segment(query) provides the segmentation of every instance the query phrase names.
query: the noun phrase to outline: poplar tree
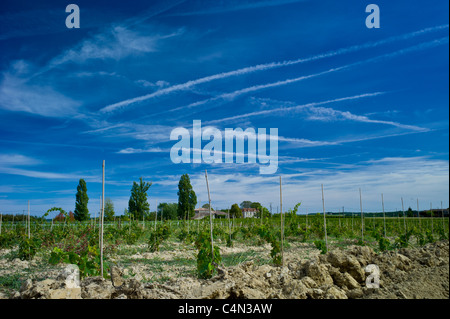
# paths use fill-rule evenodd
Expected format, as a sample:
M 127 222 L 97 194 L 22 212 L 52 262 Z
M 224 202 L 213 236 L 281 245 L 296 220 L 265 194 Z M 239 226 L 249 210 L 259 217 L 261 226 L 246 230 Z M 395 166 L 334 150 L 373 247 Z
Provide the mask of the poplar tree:
M 137 220 L 142 220 L 142 217 L 149 214 L 149 204 L 147 201 L 147 192 L 152 184 L 153 183 L 144 182 L 141 176 L 139 184 L 134 182 L 131 190 L 131 194 L 128 205 L 128 210 L 129 214 L 133 216 Z
M 190 182 L 189 174 L 185 174 L 181 176 L 178 186 L 178 217 L 183 220 L 186 213 L 187 214 L 186 218 L 190 218 L 194 216 L 194 212 L 197 202 L 197 198 L 192 186 Z
M 86 183 L 84 179 L 80 179 L 79 181 L 79 185 L 77 187 L 76 199 L 74 215 L 76 221 L 85 221 L 90 219 L 90 216 L 88 208 L 88 204 L 89 198 L 87 194 L 87 190 Z

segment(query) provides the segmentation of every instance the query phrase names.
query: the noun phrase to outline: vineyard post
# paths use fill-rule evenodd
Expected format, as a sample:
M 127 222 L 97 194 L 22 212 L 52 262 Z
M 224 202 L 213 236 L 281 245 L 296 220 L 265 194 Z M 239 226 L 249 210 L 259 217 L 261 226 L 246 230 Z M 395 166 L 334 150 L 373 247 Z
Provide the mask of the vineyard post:
M 2 213 L 0 213 L 0 236 L 2 232 Z
M 361 219 L 361 223 L 362 237 L 362 241 L 364 241 L 364 218 L 362 204 L 362 199 L 361 188 L 359 188 L 360 200 Z
M 341 219 L 340 210 L 338 214 L 339 226 L 339 231 L 341 228 Z
M 31 236 L 30 231 L 30 202 L 28 199 L 28 218 L 27 222 L 28 226 L 27 224 L 28 228 L 27 226 L 28 230 L 28 236 L 29 240 Z
M 420 216 L 419 205 L 419 201 L 417 197 L 417 211 L 419 223 L 419 228 L 421 228 L 421 221 Z
M 281 222 L 280 220 L 281 232 L 281 250 L 282 266 L 284 266 L 284 234 L 283 219 L 282 200 L 282 187 L 281 176 L 279 176 L 280 188 L 280 214 Z
M 231 223 L 229 210 L 227 210 L 228 221 L 229 227 L 229 231 L 230 243 L 231 241 L 231 233 L 232 235 L 231 228 Z
M 207 170 L 205 170 L 205 176 L 207 188 L 208 194 L 208 199 L 209 205 L 208 209 L 210 218 L 210 234 L 211 238 L 212 256 L 212 261 L 214 261 L 214 253 L 213 234 L 213 226 L 211 210 L 211 203 L 209 186 L 207 172 Z
M 326 220 L 326 216 L 324 202 L 324 197 L 323 184 L 321 185 L 322 193 L 322 202 L 323 206 L 324 222 L 325 239 L 326 243 L 326 249 L 328 252 L 328 248 L 327 233 Z
M 101 242 L 100 249 L 100 260 L 101 266 L 100 264 L 101 270 L 101 276 L 103 279 L 103 234 L 104 214 L 104 203 L 105 183 L 105 160 L 103 160 L 102 171 L 103 171 L 102 178 L 102 198 L 101 217 L 101 234 L 100 238 Z
M 434 234 L 433 218 L 432 202 L 430 202 L 430 212 L 431 222 L 432 234 Z
M 405 235 L 407 231 L 406 224 L 406 218 L 404 209 L 404 205 L 403 198 L 401 198 L 402 208 L 402 212 L 404 220 L 404 223 Z
M 443 204 L 441 200 L 441 210 L 442 220 L 442 224 L 444 233 L 445 235 L 445 228 L 444 215 Z M 1 234 L 1 230 L 0 232 Z
M 384 201 L 383 193 L 381 194 L 382 202 L 383 217 L 384 221 L 384 236 L 386 239 L 386 220 L 385 216 Z
M 154 230 L 156 231 L 157 216 L 158 207 L 157 202 L 156 200 L 156 204 L 155 217 Z
M 100 223 L 101 223 L 101 212 L 103 203 L 102 200 L 102 196 L 99 197 L 100 202 L 99 213 L 99 249 L 101 246 L 102 241 L 101 236 L 101 231 L 102 231 Z M 102 171 L 103 169 L 103 163 L 102 165 Z M 94 230 L 95 232 L 95 227 Z

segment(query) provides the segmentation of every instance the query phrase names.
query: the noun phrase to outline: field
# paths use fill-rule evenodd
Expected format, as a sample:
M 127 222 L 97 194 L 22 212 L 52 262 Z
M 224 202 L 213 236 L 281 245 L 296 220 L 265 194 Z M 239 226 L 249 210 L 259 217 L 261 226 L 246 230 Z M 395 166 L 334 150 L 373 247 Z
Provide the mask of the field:
M 93 222 L 52 223 L 41 221 L 30 222 L 30 239 L 26 222 L 3 222 L 0 238 L 0 298 L 56 298 L 64 289 L 60 274 L 67 264 L 77 264 L 81 274 L 81 290 L 73 298 L 347 298 L 448 298 L 448 218 L 375 217 L 326 216 L 326 234 L 323 215 L 301 216 L 289 214 L 283 216 L 283 228 L 280 218 L 252 219 L 213 219 L 213 243 L 211 243 L 210 220 L 135 222 L 127 223 L 109 222 L 104 225 L 104 278 L 100 278 L 99 226 Z M 366 287 L 366 279 L 369 274 L 363 270 L 369 264 L 376 264 L 380 269 L 380 289 Z M 214 261 L 212 255 L 211 244 L 214 245 Z

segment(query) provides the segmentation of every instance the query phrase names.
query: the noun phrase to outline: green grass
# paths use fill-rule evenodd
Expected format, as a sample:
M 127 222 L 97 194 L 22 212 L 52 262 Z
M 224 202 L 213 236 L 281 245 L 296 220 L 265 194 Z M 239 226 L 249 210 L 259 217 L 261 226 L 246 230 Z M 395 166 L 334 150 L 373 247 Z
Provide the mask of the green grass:
M 15 273 L 11 274 L 0 276 L 0 287 L 9 289 L 18 290 L 20 289 L 22 282 L 24 279 L 24 274 Z
M 270 263 L 270 258 L 265 258 L 261 256 L 261 252 L 256 252 L 253 250 L 243 252 L 239 253 L 225 254 L 222 255 L 222 261 L 224 266 L 227 267 L 235 266 L 250 260 L 254 261 L 256 265 L 259 265 L 266 264 Z

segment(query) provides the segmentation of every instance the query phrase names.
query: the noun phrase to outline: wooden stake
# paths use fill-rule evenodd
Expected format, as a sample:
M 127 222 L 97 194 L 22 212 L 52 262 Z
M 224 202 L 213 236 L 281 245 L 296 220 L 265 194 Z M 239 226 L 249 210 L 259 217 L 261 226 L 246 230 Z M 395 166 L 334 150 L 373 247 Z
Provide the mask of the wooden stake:
M 232 235 L 231 226 L 231 222 L 229 210 L 227 210 L 228 221 L 229 227 L 229 231 L 230 243 L 232 238 L 231 233 Z M 0 232 L 1 234 L 1 230 Z
M 280 220 L 281 226 L 281 250 L 282 266 L 284 266 L 284 230 L 283 219 L 282 200 L 282 185 L 281 176 L 279 177 L 280 187 L 280 212 L 281 222 Z
M 157 201 L 156 200 L 156 205 L 155 218 L 154 229 L 156 232 L 157 217 L 157 212 L 158 208 Z
M 403 198 L 401 198 L 402 207 L 402 211 L 404 219 L 404 223 L 405 235 L 407 231 L 406 224 L 406 218 L 404 209 L 404 205 Z
M 363 214 L 362 201 L 361 188 L 359 188 L 360 197 L 360 201 L 361 217 L 361 223 L 362 237 L 362 241 L 364 241 L 364 219 Z
M 417 208 L 419 223 L 419 227 L 421 227 L 420 211 L 419 208 L 419 201 L 417 197 Z
M 30 225 L 30 202 L 28 199 L 28 236 L 29 240 L 31 238 Z
M 432 207 L 432 203 L 430 201 L 430 212 L 431 222 L 432 234 L 434 234 L 433 215 Z
M 205 175 L 207 188 L 208 194 L 209 207 L 208 208 L 210 219 L 210 234 L 211 238 L 212 256 L 212 261 L 214 261 L 214 253 L 213 234 L 213 224 L 211 210 L 211 203 L 209 186 L 207 174 L 207 172 L 205 169 Z
M 384 236 L 386 239 L 386 220 L 385 215 L 384 202 L 383 193 L 381 194 L 382 202 L 383 217 L 384 219 Z
M 328 248 L 327 233 L 326 220 L 326 216 L 324 204 L 324 197 L 323 184 L 321 185 L 322 191 L 322 202 L 323 206 L 324 222 L 324 228 L 325 234 L 326 248 L 328 252 Z
M 103 160 L 102 169 L 103 172 L 102 177 L 102 199 L 101 204 L 102 202 L 101 213 L 101 217 L 100 226 L 101 230 L 100 243 L 100 250 L 101 276 L 103 279 L 103 234 L 104 214 L 104 203 L 105 183 L 105 160 Z

